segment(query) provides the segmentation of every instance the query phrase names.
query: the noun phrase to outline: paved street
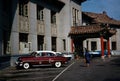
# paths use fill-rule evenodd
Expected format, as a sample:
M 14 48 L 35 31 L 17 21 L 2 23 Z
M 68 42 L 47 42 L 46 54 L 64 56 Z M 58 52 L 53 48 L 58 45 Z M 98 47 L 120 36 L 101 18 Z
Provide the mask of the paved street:
M 110 58 L 105 58 L 105 60 L 99 59 L 101 58 L 95 58 L 91 60 L 91 62 L 90 67 L 85 67 L 84 65 L 84 61 L 83 59 L 79 60 L 77 60 L 73 61 L 66 66 L 60 67 L 62 68 L 46 67 L 41 67 L 31 68 L 27 70 L 22 69 L 18 70 L 14 68 L 8 68 L 1 71 L 0 72 L 0 81 L 120 81 L 120 56 L 118 57 L 112 57 L 109 59 Z
M 76 61 L 70 68 L 57 79 L 54 81 L 120 81 L 120 57 L 112 57 L 109 59 L 110 58 L 105 58 L 104 62 L 102 59 L 93 59 L 91 62 L 90 67 L 85 67 L 84 64 L 83 60 Z
M 51 67 L 47 66 L 49 67 L 36 67 L 25 70 L 26 69 L 18 69 L 20 70 L 13 68 L 9 68 L 4 70 L 0 72 L 0 81 L 49 81 L 47 80 L 52 81 L 53 78 L 62 71 L 65 67 L 57 68 Z

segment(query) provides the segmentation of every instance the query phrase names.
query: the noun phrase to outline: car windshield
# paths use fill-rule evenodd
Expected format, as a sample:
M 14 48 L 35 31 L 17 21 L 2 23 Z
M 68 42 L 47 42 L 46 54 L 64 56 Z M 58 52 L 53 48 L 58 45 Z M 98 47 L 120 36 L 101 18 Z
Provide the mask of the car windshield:
M 62 56 L 62 53 L 60 52 L 56 52 L 56 56 Z
M 33 52 L 29 55 L 34 56 L 38 53 L 37 52 Z

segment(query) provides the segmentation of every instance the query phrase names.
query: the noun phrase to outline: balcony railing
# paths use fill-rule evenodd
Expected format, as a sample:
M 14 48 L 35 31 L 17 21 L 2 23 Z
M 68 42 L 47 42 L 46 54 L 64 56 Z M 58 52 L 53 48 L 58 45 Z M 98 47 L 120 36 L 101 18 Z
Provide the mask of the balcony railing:
M 28 17 L 19 16 L 19 31 L 24 33 L 28 33 L 29 31 L 29 26 Z

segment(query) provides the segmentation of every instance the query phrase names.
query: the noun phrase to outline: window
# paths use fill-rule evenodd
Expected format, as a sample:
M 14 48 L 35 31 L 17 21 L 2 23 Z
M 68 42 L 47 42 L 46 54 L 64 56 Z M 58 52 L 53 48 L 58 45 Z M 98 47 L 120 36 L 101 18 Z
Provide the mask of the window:
M 91 44 L 91 49 L 92 51 L 97 50 L 97 45 L 96 41 L 92 41 Z
M 72 12 L 73 22 L 73 26 L 75 26 L 75 9 L 73 7 Z
M 25 0 L 19 0 L 19 15 L 23 16 L 28 17 L 28 0 L 23 1 Z
M 53 53 L 49 53 L 48 51 L 47 56 L 54 56 L 54 54 Z
M 52 51 L 56 51 L 56 46 L 57 48 L 56 43 L 56 37 L 52 37 Z
M 73 7 L 72 12 L 73 22 L 73 26 L 77 26 L 78 24 L 79 16 L 78 18 L 79 12 L 79 10 L 78 10 L 74 8 Z
M 47 53 L 43 52 L 42 51 L 41 56 L 46 56 L 46 54 Z
M 37 6 L 37 19 L 43 21 L 44 19 L 44 15 L 43 10 L 44 8 L 38 5 Z
M 40 35 L 39 36 L 38 34 L 37 39 L 38 50 L 43 50 L 44 38 L 44 36 Z
M 28 40 L 28 34 L 24 33 L 19 33 L 19 41 L 22 42 L 26 42 L 27 44 Z
M 104 50 L 107 50 L 107 42 L 104 42 Z
M 116 50 L 116 42 L 114 42 L 116 41 L 112 42 L 112 50 Z
M 51 11 L 51 23 L 56 24 L 56 12 Z
M 63 41 L 63 50 L 66 50 L 66 42 L 64 38 Z

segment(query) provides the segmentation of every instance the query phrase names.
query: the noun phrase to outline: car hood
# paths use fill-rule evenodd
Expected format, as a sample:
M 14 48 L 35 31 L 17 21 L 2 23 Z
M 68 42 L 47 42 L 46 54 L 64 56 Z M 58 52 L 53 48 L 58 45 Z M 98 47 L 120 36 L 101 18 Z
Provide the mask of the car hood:
M 30 55 L 26 56 L 22 56 L 18 58 L 20 59 L 23 59 L 32 58 L 35 56 L 31 56 Z

